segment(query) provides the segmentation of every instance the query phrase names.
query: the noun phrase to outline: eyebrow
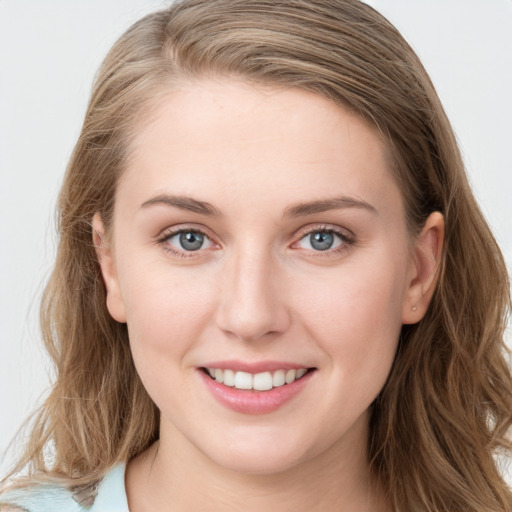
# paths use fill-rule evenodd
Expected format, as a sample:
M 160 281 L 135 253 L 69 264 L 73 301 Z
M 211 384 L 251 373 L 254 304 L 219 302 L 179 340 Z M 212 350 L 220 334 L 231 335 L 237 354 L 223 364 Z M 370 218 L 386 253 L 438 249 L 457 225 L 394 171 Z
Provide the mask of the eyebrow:
M 336 209 L 355 208 L 361 208 L 375 214 L 378 213 L 375 207 L 363 200 L 347 196 L 342 196 L 334 198 L 303 203 L 298 204 L 287 208 L 284 212 L 283 217 L 300 217 Z M 169 206 L 196 213 L 209 216 L 222 216 L 222 213 L 210 203 L 184 196 L 161 194 L 146 201 L 141 205 L 141 209 L 156 205 L 162 205 Z
M 210 216 L 221 216 L 221 212 L 211 204 L 207 202 L 198 200 L 185 196 L 161 194 L 146 201 L 141 205 L 141 209 L 156 205 L 165 205 L 200 214 Z
M 300 217 L 312 214 L 324 212 L 337 209 L 354 208 L 359 208 L 364 209 L 374 214 L 379 214 L 376 208 L 364 200 L 348 196 L 342 196 L 334 198 L 303 203 L 287 208 L 284 213 L 284 217 Z

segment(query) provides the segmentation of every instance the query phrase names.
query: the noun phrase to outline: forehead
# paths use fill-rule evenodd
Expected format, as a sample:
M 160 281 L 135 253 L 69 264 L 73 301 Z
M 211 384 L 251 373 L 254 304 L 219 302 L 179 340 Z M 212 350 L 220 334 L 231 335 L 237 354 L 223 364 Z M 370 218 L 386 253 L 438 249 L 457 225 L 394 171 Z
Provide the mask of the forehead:
M 258 86 L 233 80 L 208 81 L 204 80 L 175 88 L 152 106 L 145 121 L 137 127 L 128 166 L 119 184 L 119 196 L 163 193 L 170 190 L 188 194 L 205 194 L 211 197 L 214 192 L 229 190 L 232 198 L 242 195 L 258 196 L 263 204 L 265 197 L 274 205 L 277 198 L 291 202 L 325 198 L 339 192 L 379 203 L 384 193 L 393 192 L 396 201 L 400 195 L 389 168 L 388 150 L 379 132 L 358 116 L 320 95 L 298 89 Z

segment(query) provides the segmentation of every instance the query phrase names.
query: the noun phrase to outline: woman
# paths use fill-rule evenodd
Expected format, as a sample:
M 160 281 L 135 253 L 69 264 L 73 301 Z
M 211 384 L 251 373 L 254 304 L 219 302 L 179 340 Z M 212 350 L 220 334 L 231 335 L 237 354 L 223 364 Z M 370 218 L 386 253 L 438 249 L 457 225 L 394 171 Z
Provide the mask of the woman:
M 3 502 L 30 510 L 82 510 L 199 510 L 337 510 L 502 511 L 512 509 L 512 499 L 492 456 L 509 448 L 511 381 L 504 355 L 503 334 L 510 297 L 504 261 L 470 191 L 454 136 L 430 80 L 412 50 L 392 26 L 369 6 L 352 0 L 335 2 L 190 0 L 142 19 L 118 41 L 103 63 L 60 196 L 60 242 L 55 269 L 45 294 L 42 323 L 46 344 L 59 372 L 54 387 L 36 420 L 27 451 L 14 472 L 31 465 L 31 476 L 1 498 Z M 53 445 L 52 458 L 43 455 Z

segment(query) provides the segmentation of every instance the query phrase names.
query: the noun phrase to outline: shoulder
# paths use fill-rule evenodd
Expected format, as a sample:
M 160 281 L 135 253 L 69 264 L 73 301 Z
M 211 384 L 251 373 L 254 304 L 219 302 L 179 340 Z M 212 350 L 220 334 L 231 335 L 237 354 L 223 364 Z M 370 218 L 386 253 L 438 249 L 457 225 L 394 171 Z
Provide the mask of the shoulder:
M 128 508 L 124 483 L 125 465 L 119 465 L 110 470 L 99 484 L 82 487 L 72 490 L 66 487 L 54 485 L 35 485 L 10 491 L 0 496 L 0 512 L 129 512 Z
M 52 485 L 36 485 L 18 489 L 8 492 L 4 495 L 0 496 L 0 512 L 16 512 L 20 511 L 27 512 L 80 512 L 84 510 L 73 498 L 72 492 L 66 488 Z

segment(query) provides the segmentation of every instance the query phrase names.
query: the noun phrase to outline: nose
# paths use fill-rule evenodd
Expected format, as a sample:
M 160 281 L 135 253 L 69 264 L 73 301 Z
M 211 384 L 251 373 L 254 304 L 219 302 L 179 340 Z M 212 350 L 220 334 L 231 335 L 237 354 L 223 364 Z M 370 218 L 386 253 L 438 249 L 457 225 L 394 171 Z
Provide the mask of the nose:
M 245 341 L 254 341 L 275 336 L 286 331 L 290 322 L 290 315 L 286 305 L 284 282 L 279 278 L 279 272 L 271 257 L 262 251 L 259 255 L 254 253 L 247 253 L 234 255 L 226 266 L 221 287 L 220 301 L 217 313 L 217 326 L 225 333 L 232 337 Z

